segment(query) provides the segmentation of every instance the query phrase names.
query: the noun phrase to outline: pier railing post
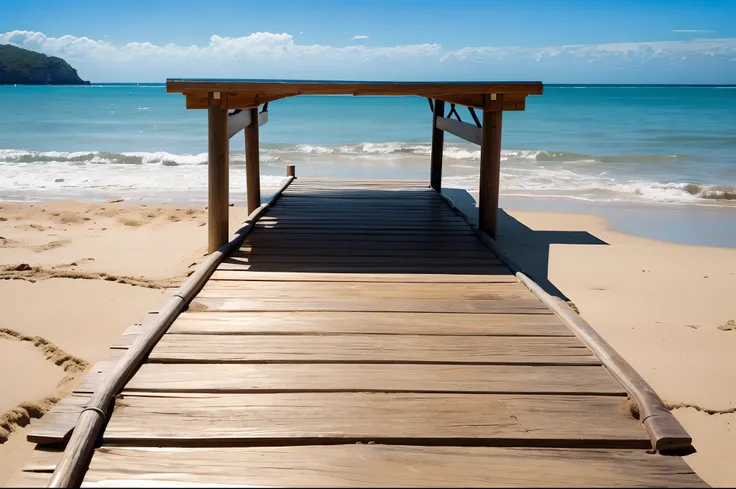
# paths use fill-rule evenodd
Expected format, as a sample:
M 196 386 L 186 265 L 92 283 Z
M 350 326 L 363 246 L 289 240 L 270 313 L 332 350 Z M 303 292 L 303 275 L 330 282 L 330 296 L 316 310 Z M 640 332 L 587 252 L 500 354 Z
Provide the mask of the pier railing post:
M 482 134 L 480 165 L 478 216 L 478 226 L 493 238 L 497 239 L 497 220 L 499 204 L 501 148 L 502 122 L 502 113 L 503 100 L 497 100 L 502 98 L 502 94 L 490 97 L 493 103 L 491 109 L 487 108 L 483 111 Z
M 229 209 L 229 150 L 228 117 L 227 109 L 220 107 L 219 98 L 213 98 L 208 109 L 208 249 L 211 254 L 228 241 L 229 227 L 228 217 Z
M 261 205 L 260 186 L 259 149 L 259 130 L 258 119 L 259 121 L 258 107 L 250 109 L 251 115 L 251 123 L 245 127 L 245 145 L 246 179 L 247 205 L 249 215 L 251 213 Z
M 432 137 L 431 156 L 430 183 L 431 187 L 438 192 L 441 192 L 442 169 L 444 140 L 444 131 L 437 127 L 437 117 L 444 117 L 445 102 L 441 100 L 435 99 L 434 104 L 432 123 Z
M 291 164 L 288 164 L 286 168 L 286 173 L 287 177 L 295 177 L 295 165 Z

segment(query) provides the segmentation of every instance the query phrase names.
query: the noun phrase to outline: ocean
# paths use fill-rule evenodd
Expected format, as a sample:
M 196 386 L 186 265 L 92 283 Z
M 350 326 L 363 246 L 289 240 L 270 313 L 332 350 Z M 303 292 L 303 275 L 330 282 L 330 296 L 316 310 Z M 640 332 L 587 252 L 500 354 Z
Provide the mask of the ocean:
M 504 113 L 501 182 L 502 199 L 558 203 L 627 204 L 736 208 L 736 88 L 732 87 L 546 86 L 544 96 L 528 96 L 526 111 Z M 27 201 L 57 199 L 106 200 L 112 198 L 201 203 L 206 201 L 207 111 L 185 109 L 184 96 L 166 93 L 163 84 L 107 84 L 87 86 L 0 86 L 0 200 Z M 269 123 L 261 128 L 261 181 L 266 190 L 276 185 L 285 174 L 285 164 L 294 163 L 300 176 L 428 178 L 432 115 L 426 99 L 411 97 L 302 96 L 269 103 Z M 479 147 L 446 136 L 443 186 L 477 192 Z M 234 196 L 242 196 L 245 186 L 242 133 L 231 140 L 231 189 Z M 465 108 L 457 107 L 464 121 L 473 121 Z

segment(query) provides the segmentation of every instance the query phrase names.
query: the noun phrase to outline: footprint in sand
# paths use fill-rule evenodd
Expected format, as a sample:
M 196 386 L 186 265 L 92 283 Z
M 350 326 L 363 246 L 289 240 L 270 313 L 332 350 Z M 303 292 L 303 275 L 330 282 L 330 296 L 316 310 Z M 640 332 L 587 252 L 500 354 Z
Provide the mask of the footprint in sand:
M 51 242 L 50 242 L 43 245 L 39 245 L 30 247 L 33 251 L 38 253 L 51 250 L 70 244 L 70 241 L 66 240 L 56 240 Z

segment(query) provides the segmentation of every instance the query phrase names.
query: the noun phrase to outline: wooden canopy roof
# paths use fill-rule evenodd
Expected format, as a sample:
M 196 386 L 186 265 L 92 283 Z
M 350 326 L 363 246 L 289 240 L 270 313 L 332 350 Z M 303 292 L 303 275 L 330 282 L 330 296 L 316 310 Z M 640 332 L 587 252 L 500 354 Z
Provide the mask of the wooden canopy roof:
M 526 95 L 540 95 L 544 92 L 542 82 L 388 82 L 342 81 L 267 80 L 194 79 L 168 79 L 166 83 L 168 93 L 183 93 L 186 97 L 186 108 L 191 109 L 205 109 L 212 105 L 228 109 L 242 109 L 254 107 L 277 99 L 299 95 L 343 95 L 366 96 L 419 96 L 486 110 L 524 110 Z

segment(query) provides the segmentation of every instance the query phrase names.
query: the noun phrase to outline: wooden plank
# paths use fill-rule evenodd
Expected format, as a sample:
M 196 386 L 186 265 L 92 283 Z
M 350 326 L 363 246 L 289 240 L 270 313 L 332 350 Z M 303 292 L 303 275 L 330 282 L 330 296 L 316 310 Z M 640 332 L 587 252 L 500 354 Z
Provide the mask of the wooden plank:
M 419 225 L 423 226 L 428 224 L 449 225 L 461 224 L 467 227 L 466 223 L 453 215 L 449 216 L 438 215 L 433 213 L 410 215 L 398 215 L 390 216 L 373 213 L 367 213 L 360 215 L 354 214 L 334 213 L 330 215 L 318 216 L 303 213 L 283 214 L 275 214 L 263 217 L 257 222 L 262 225 L 277 225 L 281 226 L 299 224 L 299 225 L 326 224 L 334 225 L 352 223 L 356 221 L 363 225 L 373 225 L 385 223 L 388 216 L 391 224 L 412 225 Z
M 258 238 L 246 240 L 240 249 L 244 251 L 261 251 L 275 253 L 279 253 L 279 249 L 293 250 L 297 252 L 301 250 L 328 250 L 329 252 L 343 250 L 350 250 L 354 249 L 363 252 L 367 250 L 384 251 L 408 251 L 414 253 L 418 252 L 422 254 L 429 252 L 444 252 L 442 256 L 464 252 L 473 252 L 488 256 L 494 257 L 495 255 L 478 241 L 473 239 L 469 240 L 457 240 L 453 242 L 441 241 L 419 242 L 421 241 L 409 242 L 375 241 L 371 242 L 351 241 L 342 241 L 338 239 L 330 239 L 314 236 L 310 239 L 306 237 L 297 241 L 282 237 L 275 238 L 262 235 Z
M 351 229 L 345 226 L 341 226 L 334 228 L 318 228 L 286 229 L 279 226 L 267 229 L 257 225 L 253 232 L 255 237 L 258 233 L 265 233 L 271 236 L 301 236 L 306 235 L 329 236 L 335 235 L 344 236 L 353 236 L 362 237 L 369 234 L 368 241 L 375 240 L 383 241 L 396 239 L 398 241 L 406 240 L 419 241 L 435 239 L 439 236 L 450 237 L 474 237 L 473 231 L 469 227 L 432 229 L 428 227 L 424 228 L 410 229 L 402 227 L 377 229 L 370 227 L 358 227 Z
M 481 129 L 475 125 L 443 117 L 439 117 L 436 122 L 438 129 L 448 132 L 466 141 L 479 145 L 482 143 Z
M 126 487 L 218 485 L 272 487 L 559 487 L 708 487 L 681 458 L 649 454 L 641 450 L 606 450 L 470 447 L 427 447 L 366 444 L 329 446 L 198 448 L 148 448 L 104 447 L 97 449 L 85 478 L 85 487 L 109 487 L 114 485 Z
M 186 312 L 181 314 L 170 328 L 167 334 L 211 334 L 234 335 L 265 334 L 391 334 L 436 335 L 547 336 L 574 336 L 554 315 L 531 315 L 447 314 L 413 313 L 410 321 L 400 313 L 370 313 L 352 314 L 328 312 L 232 312 L 228 313 L 208 312 Z
M 358 256 L 340 256 L 324 253 L 320 255 L 310 255 L 300 254 L 294 255 L 240 254 L 227 258 L 219 268 L 223 270 L 234 268 L 229 265 L 254 265 L 269 264 L 284 265 L 291 264 L 338 265 L 349 267 L 384 266 L 425 266 L 429 267 L 436 266 L 473 266 L 479 269 L 483 266 L 493 266 L 497 267 L 502 265 L 501 260 L 492 256 L 483 258 L 475 257 L 452 256 L 443 258 L 418 256 L 372 256 L 368 255 Z
M 536 299 L 523 285 L 514 283 L 486 284 L 413 284 L 398 283 L 388 287 L 383 284 L 358 282 L 328 283 L 316 283 L 306 287 L 300 283 L 280 283 L 276 282 L 258 283 L 254 282 L 238 283 L 208 283 L 198 295 L 198 298 L 211 297 L 268 298 L 331 298 L 408 299 L 443 299 L 478 300 Z
M 347 232 L 351 232 L 357 230 L 369 230 L 373 232 L 404 230 L 415 232 L 422 231 L 436 232 L 441 233 L 459 231 L 467 232 L 470 228 L 466 223 L 458 220 L 443 222 L 438 221 L 432 222 L 415 222 L 399 223 L 376 221 L 377 222 L 348 221 L 329 222 L 325 220 L 318 220 L 309 222 L 259 222 L 255 224 L 256 229 L 273 230 L 271 229 L 288 230 L 295 230 L 306 229 L 319 231 L 337 229 Z
M 481 230 L 489 234 L 491 238 L 496 239 L 497 220 L 499 197 L 502 120 L 502 111 L 483 111 L 483 125 L 481 151 L 480 176 L 478 211 L 478 223 Z
M 433 241 L 438 245 L 442 245 L 464 240 L 468 242 L 477 242 L 471 231 L 461 234 L 453 234 L 449 236 L 425 232 L 420 234 L 414 233 L 403 234 L 399 233 L 390 233 L 376 234 L 369 231 L 361 233 L 347 233 L 338 231 L 331 233 L 313 233 L 297 231 L 283 232 L 259 229 L 250 234 L 247 242 L 258 243 L 262 240 L 268 240 L 283 239 L 295 241 L 312 240 L 320 241 L 331 240 L 338 242 L 360 242 L 365 244 L 370 243 L 390 242 L 395 243 L 424 243 Z
M 259 146 L 259 125 L 252 124 L 245 127 L 245 150 L 246 178 L 247 208 L 249 214 L 253 213 L 261 204 L 260 179 Z M 252 120 L 258 119 L 258 108 L 246 109 L 250 112 L 250 116 Z
M 26 460 L 25 464 L 22 470 L 26 472 L 53 472 L 61 456 L 63 449 L 56 447 L 50 448 L 52 447 L 37 446 Z
M 208 250 L 211 254 L 228 241 L 229 230 L 228 226 L 229 200 L 229 140 L 227 128 L 227 110 L 213 105 L 209 107 L 208 118 L 209 135 L 208 141 Z
M 508 273 L 508 269 L 504 266 L 462 265 L 446 265 L 442 264 L 434 265 L 376 265 L 370 264 L 361 266 L 358 262 L 354 265 L 330 265 L 289 263 L 283 264 L 274 263 L 264 264 L 243 265 L 228 263 L 224 263 L 217 269 L 222 272 L 231 271 L 240 273 L 265 272 L 276 273 L 283 272 L 306 273 L 321 273 L 344 274 L 355 273 L 378 274 L 451 274 L 458 275 L 463 274 L 474 275 L 478 274 L 495 275 L 504 275 Z
M 138 395 L 129 394 L 118 400 L 103 437 L 103 443 L 154 443 L 158 446 L 205 443 L 212 444 L 219 440 L 233 442 L 295 444 L 325 443 L 326 439 L 396 443 L 477 444 L 488 446 L 525 446 L 646 448 L 650 446 L 648 437 L 636 419 L 624 415 L 626 399 L 622 397 L 600 396 L 557 396 L 461 394 L 339 393 L 247 394 L 204 394 L 183 396 L 175 394 Z M 544 411 L 537 414 L 541 400 Z
M 216 270 L 209 280 L 263 281 L 288 281 L 311 282 L 367 282 L 390 283 L 404 282 L 409 283 L 483 283 L 506 282 L 519 282 L 505 266 L 496 273 L 455 274 L 421 273 L 384 273 L 380 274 L 362 273 L 326 273 L 304 272 L 269 272 L 249 271 L 245 274 L 241 271 Z
M 27 433 L 27 440 L 32 443 L 45 444 L 59 443 L 66 440 L 67 436 L 73 428 L 79 415 L 89 400 L 89 396 L 73 394 L 65 397 L 61 400 L 39 420 L 34 420 L 29 426 Z
M 505 393 L 616 395 L 626 395 L 625 391 L 604 368 L 596 366 L 478 366 L 474 365 L 314 364 L 161 364 L 149 363 L 143 365 L 126 386 L 124 394 L 137 391 L 215 393 L 332 392 L 406 392 Z
M 349 246 L 325 248 L 318 246 L 311 246 L 289 247 L 283 245 L 272 247 L 265 245 L 253 247 L 246 245 L 241 247 L 240 250 L 229 255 L 234 258 L 253 256 L 267 258 L 308 256 L 351 257 L 406 257 L 410 258 L 419 256 L 423 259 L 440 259 L 445 258 L 449 255 L 455 258 L 482 260 L 497 258 L 490 251 L 479 249 L 463 249 L 451 250 L 431 248 L 427 249 L 408 247 L 380 248 L 376 249 L 372 246 Z
M 490 364 L 563 365 L 600 365 L 597 358 L 574 337 L 435 336 L 415 335 L 337 335 L 295 336 L 255 335 L 239 336 L 166 334 L 149 355 L 149 362 L 180 363 L 261 363 L 265 362 L 296 363 L 340 362 L 349 363 L 437 363 L 464 364 L 477 363 Z
M 424 300 L 382 299 L 378 300 L 364 299 L 248 299 L 234 298 L 208 298 L 204 297 L 195 299 L 198 309 L 217 311 L 329 311 L 352 312 L 400 312 L 413 313 L 417 312 L 440 313 L 481 313 L 504 314 L 552 314 L 550 310 L 536 298 L 498 301 L 492 300 L 461 301 L 455 300 Z

